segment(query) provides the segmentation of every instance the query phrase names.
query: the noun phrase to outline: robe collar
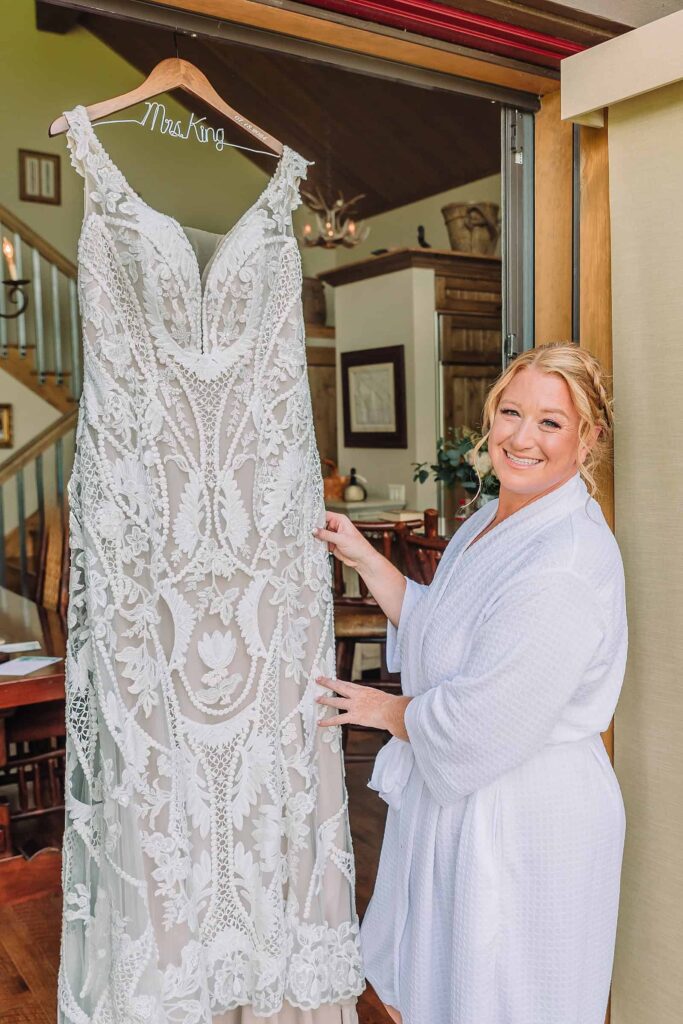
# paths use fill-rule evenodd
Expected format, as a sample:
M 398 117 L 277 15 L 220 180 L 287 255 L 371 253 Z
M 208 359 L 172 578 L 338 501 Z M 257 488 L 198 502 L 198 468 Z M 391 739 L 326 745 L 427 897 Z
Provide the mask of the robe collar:
M 515 531 L 520 527 L 534 528 L 569 514 L 583 505 L 587 512 L 591 498 L 585 483 L 578 471 L 559 487 L 537 499 L 513 513 L 477 542 L 477 546 L 486 542 L 487 538 L 499 537 Z M 467 549 L 472 540 L 494 519 L 499 507 L 499 500 L 495 499 L 487 504 L 482 510 L 486 514 L 480 518 L 473 516 L 469 522 L 473 527 L 463 539 L 463 550 Z M 478 522 L 472 522 L 476 517 Z
M 516 511 L 476 542 L 474 549 L 477 554 L 486 546 L 513 538 L 521 530 L 529 534 L 553 521 L 563 518 L 579 507 L 585 506 L 587 514 L 591 502 L 595 503 L 578 471 L 559 487 Z M 449 558 L 444 557 L 426 596 L 426 603 L 418 649 L 420 659 L 427 626 L 431 618 L 431 612 L 446 588 L 455 569 L 472 542 L 495 517 L 500 502 L 496 499 L 487 504 L 464 523 L 452 539 L 453 553 Z

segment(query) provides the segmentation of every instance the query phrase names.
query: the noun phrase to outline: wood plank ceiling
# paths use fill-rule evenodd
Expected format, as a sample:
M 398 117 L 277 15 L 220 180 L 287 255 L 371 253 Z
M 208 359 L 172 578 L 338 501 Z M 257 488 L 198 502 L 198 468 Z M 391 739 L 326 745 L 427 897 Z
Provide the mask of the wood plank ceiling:
M 363 217 L 375 215 L 500 171 L 500 107 L 489 100 L 412 87 L 249 47 L 179 36 L 179 54 L 203 69 L 219 93 L 242 114 L 316 163 L 308 172 L 307 188 L 331 186 L 332 197 L 340 190 L 346 198 L 364 193 L 356 211 Z M 79 22 L 146 76 L 156 62 L 175 53 L 172 33 L 137 23 L 133 31 L 125 21 L 93 14 L 82 15 Z M 215 113 L 200 109 L 195 99 L 178 90 L 177 101 L 217 125 Z M 272 173 L 271 157 L 245 154 L 268 173 Z M 226 124 L 226 139 L 241 143 L 247 141 L 233 125 Z M 88 95 L 85 81 L 83 103 L 105 98 Z

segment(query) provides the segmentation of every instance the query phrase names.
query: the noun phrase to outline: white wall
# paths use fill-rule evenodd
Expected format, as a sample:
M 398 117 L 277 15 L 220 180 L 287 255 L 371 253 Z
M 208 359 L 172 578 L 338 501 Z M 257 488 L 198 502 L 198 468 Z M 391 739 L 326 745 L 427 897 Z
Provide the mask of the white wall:
M 412 463 L 434 459 L 437 433 L 436 416 L 436 361 L 434 335 L 434 271 L 427 269 L 408 269 L 342 286 L 336 289 L 337 331 L 337 402 L 340 469 L 344 474 L 353 466 L 368 479 L 368 490 L 372 495 L 387 496 L 387 483 L 405 483 L 408 507 L 420 509 L 436 505 L 436 486 L 431 482 L 420 485 L 412 482 Z M 404 449 L 348 448 L 344 444 L 341 372 L 341 354 L 345 352 L 403 344 L 405 359 L 408 448 Z
M 0 464 L 6 461 L 20 448 L 27 443 L 37 434 L 59 418 L 60 412 L 4 370 L 0 368 L 0 403 L 11 403 L 13 407 L 13 444 L 11 448 L 0 448 Z
M 0 367 L 0 402 L 12 404 L 13 415 L 13 447 L 0 449 L 0 465 L 7 460 L 20 448 L 48 426 L 59 418 L 61 414 L 52 406 Z M 6 533 L 10 533 L 16 526 L 18 521 L 17 512 L 16 487 L 11 481 L 3 490 L 4 527 Z M 37 506 L 34 468 L 29 466 L 24 475 L 26 513 L 30 514 Z M 54 466 L 51 456 L 45 459 L 44 469 L 46 486 L 46 496 L 53 494 L 54 478 Z M 69 460 L 65 469 L 71 465 Z

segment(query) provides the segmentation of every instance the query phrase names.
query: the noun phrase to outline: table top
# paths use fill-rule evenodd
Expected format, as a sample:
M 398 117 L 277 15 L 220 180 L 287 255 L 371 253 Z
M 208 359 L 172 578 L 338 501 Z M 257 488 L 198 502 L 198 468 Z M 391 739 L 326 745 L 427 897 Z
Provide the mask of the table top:
M 375 520 L 381 517 L 380 513 L 387 511 L 400 511 L 405 508 L 406 502 L 391 500 L 387 497 L 371 496 L 362 501 L 350 502 L 339 499 L 327 499 L 324 504 L 328 510 L 344 513 L 352 519 L 365 519 Z
M 44 655 L 64 657 L 66 648 L 66 622 L 55 612 L 46 610 L 34 602 L 0 586 L 0 636 L 7 642 L 18 642 L 36 640 L 41 644 L 41 649 L 31 652 L 38 656 Z M 64 662 L 62 661 L 23 676 L 0 676 L 0 711 L 27 704 L 40 703 L 64 698 Z M 0 655 L 5 661 L 6 656 Z

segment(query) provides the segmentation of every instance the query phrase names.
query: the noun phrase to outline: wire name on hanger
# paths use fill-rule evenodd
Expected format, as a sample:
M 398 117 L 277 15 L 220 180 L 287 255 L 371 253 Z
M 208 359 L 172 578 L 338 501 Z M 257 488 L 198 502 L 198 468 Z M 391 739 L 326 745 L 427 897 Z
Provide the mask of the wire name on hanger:
M 235 148 L 275 156 L 272 151 L 256 149 L 225 141 L 225 128 L 217 128 L 204 124 L 206 117 L 200 118 L 190 111 L 189 119 L 184 128 L 181 120 L 168 116 L 165 104 L 157 101 L 145 101 L 146 110 L 141 119 L 127 119 L 100 121 L 96 124 L 134 124 L 147 128 L 151 131 L 157 130 L 162 134 L 183 140 L 189 139 L 191 135 L 202 144 L 213 143 L 217 151 L 221 153 L 224 148 Z M 239 114 L 234 120 L 258 138 L 265 139 L 267 134 Z

